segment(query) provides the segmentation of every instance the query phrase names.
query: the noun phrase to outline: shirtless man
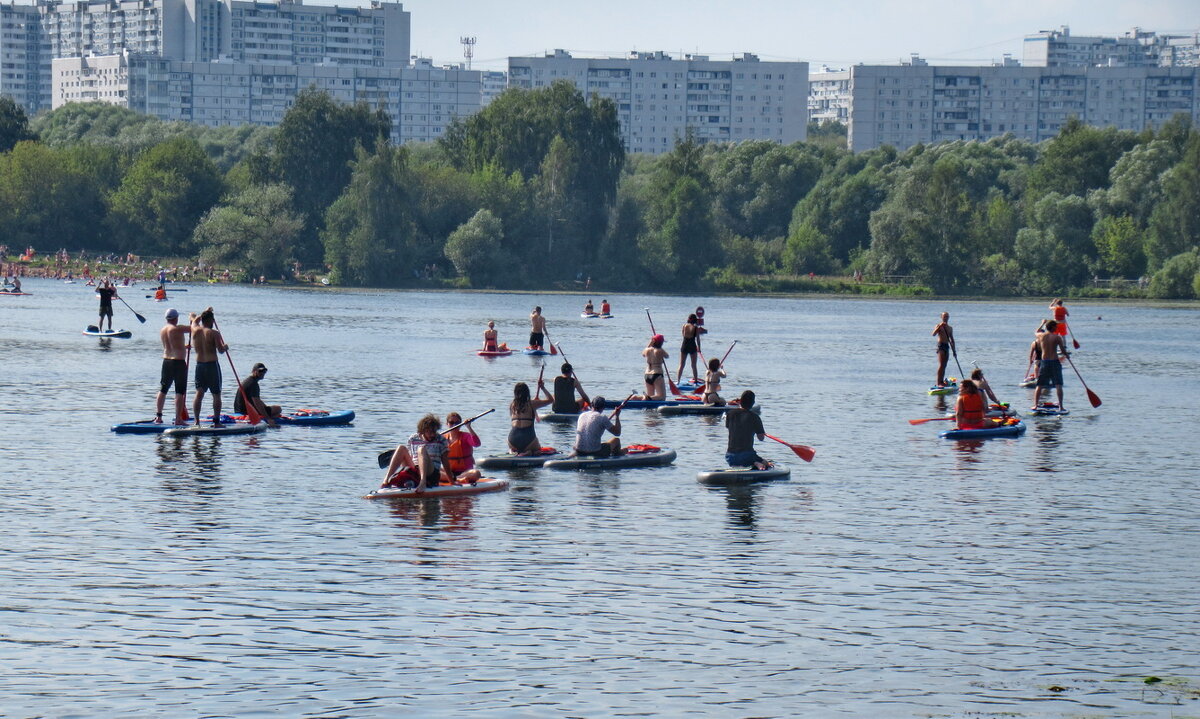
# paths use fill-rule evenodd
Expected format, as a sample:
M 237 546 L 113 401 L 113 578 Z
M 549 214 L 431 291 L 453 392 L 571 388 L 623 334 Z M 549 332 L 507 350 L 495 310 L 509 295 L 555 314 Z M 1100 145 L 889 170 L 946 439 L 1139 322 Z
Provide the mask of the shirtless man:
M 160 379 L 160 389 L 157 395 L 155 422 L 162 423 L 163 408 L 168 388 L 174 385 L 175 397 L 174 425 L 182 425 L 187 421 L 186 406 L 186 392 L 187 366 L 185 357 L 186 341 L 185 336 L 191 334 L 191 326 L 178 324 L 178 311 L 172 308 L 165 312 L 166 323 L 160 331 L 160 339 L 163 349 L 163 358 Z M 190 318 L 196 319 L 193 313 Z
M 938 363 L 936 382 L 935 387 L 946 387 L 945 372 L 949 357 L 951 352 L 957 353 L 952 328 L 948 323 L 949 313 L 943 311 L 941 319 L 930 334 L 938 338 L 936 351 Z
M 1058 324 L 1053 320 L 1046 322 L 1046 332 L 1040 335 L 1036 341 L 1041 349 L 1041 356 L 1033 409 L 1037 409 L 1044 389 L 1053 385 L 1056 389 L 1059 409 L 1064 411 L 1063 402 L 1063 379 L 1060 353 L 1064 356 L 1069 357 L 1063 337 L 1056 332 Z
M 107 315 L 108 320 L 108 330 L 112 331 L 112 322 L 113 314 L 112 299 L 117 296 L 117 292 L 111 281 L 105 279 L 97 290 L 99 297 L 99 320 L 98 329 L 103 330 L 104 320 Z
M 531 330 L 529 338 L 529 348 L 542 349 L 544 341 L 545 329 L 545 319 L 540 306 L 536 306 L 530 316 L 531 326 Z
M 497 342 L 498 336 L 498 332 L 495 328 L 494 321 L 489 321 L 486 329 L 483 334 L 484 343 L 483 348 L 484 351 L 493 352 L 498 350 L 498 346 Z
M 196 389 L 192 406 L 193 417 L 196 425 L 200 425 L 202 400 L 206 391 L 212 391 L 213 426 L 221 426 L 221 373 L 217 354 L 226 352 L 228 347 L 219 331 L 214 328 L 215 324 L 213 309 L 209 307 L 192 320 L 192 344 L 195 351 L 197 363 L 195 369 L 194 378 Z

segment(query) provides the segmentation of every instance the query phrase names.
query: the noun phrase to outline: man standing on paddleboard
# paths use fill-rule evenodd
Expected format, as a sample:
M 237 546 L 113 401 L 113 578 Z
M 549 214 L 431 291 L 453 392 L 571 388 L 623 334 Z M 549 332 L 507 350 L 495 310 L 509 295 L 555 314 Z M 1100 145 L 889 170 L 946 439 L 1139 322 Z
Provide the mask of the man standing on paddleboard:
M 531 332 L 529 338 L 529 348 L 543 349 L 545 330 L 545 320 L 540 306 L 536 306 L 530 316 L 531 324 Z
M 155 423 L 162 423 L 162 416 L 167 390 L 174 385 L 175 399 L 174 425 L 183 425 L 186 421 L 186 398 L 187 366 L 185 357 L 186 343 L 185 335 L 190 335 L 191 325 L 179 325 L 178 320 L 179 312 L 173 308 L 165 311 L 165 325 L 160 331 L 160 340 L 163 347 L 163 358 L 160 376 L 160 389 L 156 398 L 156 408 Z M 191 318 L 196 318 L 192 313 Z
M 1046 323 L 1046 332 L 1040 335 L 1036 341 L 1041 349 L 1041 357 L 1033 408 L 1035 411 L 1039 407 L 1042 394 L 1045 389 L 1051 386 L 1055 387 L 1057 392 L 1058 408 L 1060 412 L 1066 411 L 1063 405 L 1063 385 L 1062 365 L 1059 351 L 1064 356 L 1069 357 L 1063 336 L 1057 333 L 1057 321 L 1051 320 Z
M 105 279 L 97 290 L 99 297 L 99 318 L 98 329 L 102 331 L 104 328 L 104 322 L 106 315 L 108 319 L 108 330 L 112 332 L 112 322 L 113 314 L 112 299 L 117 296 L 117 292 L 111 281 Z
M 212 391 L 213 427 L 222 426 L 221 417 L 222 404 L 221 395 L 221 383 L 222 377 L 217 354 L 226 352 L 228 348 L 220 332 L 216 329 L 213 308 L 209 307 L 192 321 L 192 342 L 196 357 L 196 365 L 194 378 L 196 390 L 192 406 L 194 421 L 198 427 L 201 423 L 201 414 L 202 400 L 206 391 Z
M 952 327 L 948 324 L 949 312 L 942 312 L 940 321 L 931 332 L 931 336 L 937 336 L 937 345 L 936 352 L 938 364 L 935 387 L 946 387 L 945 372 L 949 357 L 951 352 L 956 353 L 955 341 Z

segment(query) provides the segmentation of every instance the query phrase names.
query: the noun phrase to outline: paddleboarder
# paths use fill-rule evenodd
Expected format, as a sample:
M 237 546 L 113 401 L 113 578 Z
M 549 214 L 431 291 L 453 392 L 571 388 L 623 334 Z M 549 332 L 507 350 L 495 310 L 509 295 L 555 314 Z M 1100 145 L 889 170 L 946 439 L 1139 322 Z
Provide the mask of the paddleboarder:
M 601 304 L 600 314 L 604 315 L 611 315 L 611 306 L 608 300 L 604 299 Z
M 1037 409 L 1041 402 L 1041 397 L 1044 390 L 1052 386 L 1056 388 L 1059 411 L 1065 411 L 1063 404 L 1063 379 L 1061 357 L 1069 357 L 1063 336 L 1057 332 L 1057 321 L 1051 320 L 1046 323 L 1046 331 L 1035 341 L 1039 344 L 1041 359 L 1039 365 L 1038 379 L 1035 392 L 1033 409 Z
M 539 378 L 536 396 L 531 398 L 528 385 L 524 382 L 519 382 L 514 385 L 514 397 L 509 406 L 510 416 L 510 431 L 507 439 L 509 448 L 512 453 L 522 456 L 540 455 L 541 445 L 534 428 L 536 410 L 553 402 L 553 398 L 545 388 L 544 381 Z M 546 398 L 542 397 L 545 392 Z
M 945 372 L 949 357 L 952 352 L 956 353 L 955 341 L 952 326 L 948 323 L 949 317 L 949 312 L 942 312 L 941 320 L 934 328 L 930 335 L 937 337 L 936 355 L 938 363 L 935 387 L 946 387 Z
M 240 385 L 240 391 L 235 393 L 234 409 L 237 414 L 247 414 L 245 402 L 249 401 L 270 426 L 277 426 L 276 420 L 282 413 L 281 405 L 265 405 L 260 396 L 260 383 L 267 373 L 267 368 L 263 363 L 259 362 L 254 365 L 250 374 Z
M 529 347 L 533 349 L 542 349 L 543 345 L 546 328 L 545 318 L 542 314 L 542 308 L 536 305 L 534 309 L 530 314 L 531 328 L 529 339 Z
M 160 389 L 156 397 L 156 406 L 155 423 L 162 423 L 162 416 L 167 390 L 174 385 L 174 424 L 181 425 L 186 423 L 186 394 L 187 372 L 185 335 L 190 335 L 192 325 L 182 325 L 178 323 L 179 312 L 171 307 L 164 314 L 166 324 L 160 330 L 160 339 L 163 349 L 163 357 L 160 375 Z M 189 315 L 194 320 L 195 314 Z
M 725 377 L 726 373 L 721 366 L 721 360 L 714 357 L 709 359 L 707 372 L 705 378 L 705 385 L 703 397 L 704 404 L 710 406 L 724 406 L 727 402 L 720 396 L 721 386 L 720 382 L 721 378 Z
M 754 440 L 756 436 L 759 441 L 765 441 L 766 435 L 760 416 L 751 411 L 756 398 L 755 393 L 751 390 L 746 390 L 741 393 L 738 408 L 728 411 L 725 415 L 725 424 L 728 434 L 727 450 L 725 457 L 727 464 L 732 467 L 750 467 L 761 470 L 770 468 L 772 464 L 758 455 L 754 450 Z
M 640 400 L 663 400 L 666 396 L 666 361 L 669 355 L 662 347 L 665 340 L 664 336 L 660 334 L 654 334 L 648 345 L 641 353 L 646 362 L 646 368 L 644 374 L 645 393 L 641 395 L 636 395 L 631 399 Z
M 970 379 L 974 384 L 980 394 L 986 399 L 990 399 L 991 402 L 997 405 L 1002 405 L 985 378 L 982 368 L 976 367 L 971 373 Z
M 449 445 L 439 432 L 441 423 L 435 414 L 427 414 L 417 423 L 417 432 L 396 447 L 380 488 L 413 486 L 417 491 L 438 486 L 441 478 L 448 484 L 453 484 L 454 480 L 448 464 L 442 461 Z
M 208 308 L 192 320 L 192 344 L 196 357 L 196 365 L 194 374 L 195 392 L 192 407 L 194 422 L 198 427 L 201 423 L 201 408 L 204 395 L 207 391 L 212 393 L 213 427 L 222 426 L 221 417 L 222 404 L 221 393 L 222 376 L 218 360 L 218 353 L 224 354 L 228 348 L 219 330 L 215 329 L 215 318 L 212 306 Z
M 498 331 L 496 330 L 494 321 L 489 321 L 486 329 L 483 334 L 483 350 L 489 352 L 494 352 L 498 350 Z
M 1052 313 L 1053 320 L 1057 323 L 1055 332 L 1064 337 L 1068 335 L 1068 329 L 1066 319 L 1069 314 L 1060 298 L 1055 298 L 1048 307 Z
M 575 442 L 573 447 L 575 456 L 604 458 L 624 454 L 619 437 L 621 433 L 620 406 L 614 413 L 611 419 L 603 414 L 607 401 L 601 396 L 596 396 L 591 403 L 591 408 L 582 412 L 577 421 Z M 607 441 L 602 440 L 605 430 L 615 435 Z
M 584 313 L 590 315 L 595 314 L 593 302 L 589 299 L 586 303 L 584 309 Z
M 959 391 L 955 406 L 955 420 L 958 429 L 981 429 L 988 425 L 985 421 L 986 408 L 983 394 L 971 379 L 963 379 L 960 384 Z
M 690 356 L 692 373 L 692 378 L 698 378 L 697 365 L 697 360 L 699 349 L 699 337 L 701 330 L 698 324 L 698 315 L 691 313 L 681 328 L 682 340 L 676 383 L 682 381 L 682 374 L 686 362 Z
M 573 414 L 583 411 L 590 400 L 575 375 L 571 364 L 564 362 L 561 367 L 561 374 L 553 379 L 553 398 L 552 411 L 556 413 Z M 575 400 L 576 391 L 581 399 Z
M 446 418 L 446 422 L 452 428 L 444 434 L 447 444 L 447 451 L 444 458 L 452 476 L 463 482 L 476 483 L 482 478 L 482 474 L 475 466 L 473 452 L 474 448 L 481 446 L 481 440 L 470 422 L 466 423 L 461 427 L 455 426 L 463 423 L 460 413 L 450 412 Z
M 99 297 L 99 316 L 98 329 L 103 331 L 105 316 L 108 320 L 108 330 L 112 331 L 113 308 L 112 303 L 113 298 L 118 296 L 116 288 L 108 279 L 102 281 L 101 286 L 96 290 Z

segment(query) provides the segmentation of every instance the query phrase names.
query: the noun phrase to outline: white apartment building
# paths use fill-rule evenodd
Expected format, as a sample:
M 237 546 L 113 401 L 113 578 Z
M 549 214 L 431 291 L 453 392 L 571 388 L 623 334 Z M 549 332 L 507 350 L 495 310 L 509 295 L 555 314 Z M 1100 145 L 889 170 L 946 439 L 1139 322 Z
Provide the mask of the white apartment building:
M 1023 45 L 1023 65 L 1038 67 L 1185 67 L 1197 65 L 1197 51 L 1200 34 L 1182 35 L 1159 35 L 1154 32 L 1134 28 L 1120 37 L 1072 36 L 1068 25 L 1056 30 L 1045 30 L 1025 37 Z
M 123 52 L 194 62 L 229 60 L 237 62 L 305 65 L 328 64 L 364 67 L 407 67 L 410 59 L 410 16 L 400 3 L 375 0 L 363 8 L 303 4 L 303 0 L 259 2 L 252 0 L 109 0 L 56 3 L 49 0 L 39 0 L 34 5 L 0 4 L 0 57 L 5 65 L 0 73 L 0 94 L 10 94 L 31 113 L 52 106 L 52 58 L 117 55 Z
M 1147 127 L 1158 127 L 1178 113 L 1185 113 L 1200 123 L 1200 68 L 1123 67 L 1023 67 L 1012 64 L 987 67 L 930 66 L 917 59 L 913 63 L 894 66 L 855 66 L 846 71 L 812 76 L 813 86 L 830 87 L 844 83 L 848 107 L 848 139 L 850 150 L 861 151 L 887 144 L 902 150 L 918 143 L 933 143 L 958 140 L 983 140 L 1009 133 L 1036 143 L 1054 137 L 1069 118 L 1074 115 L 1086 124 L 1139 131 Z
M 762 62 L 749 52 L 727 61 L 713 60 L 701 55 L 688 55 L 678 60 L 662 52 L 632 52 L 625 58 L 575 58 L 562 49 L 541 57 L 509 57 L 509 87 L 532 89 L 547 87 L 556 80 L 569 80 L 589 98 L 592 94 L 613 100 L 617 107 L 622 136 L 627 151 L 657 154 L 670 151 L 690 127 L 698 140 L 731 142 L 766 139 L 786 144 L 806 140 L 808 84 L 808 65 L 804 62 Z
M 500 71 L 482 71 L 481 76 L 481 107 L 485 107 L 491 103 L 494 99 L 507 89 L 508 85 L 508 76 L 506 72 Z
M 54 107 L 77 101 L 101 101 L 122 106 L 169 121 L 181 121 L 211 126 L 251 124 L 271 126 L 279 124 L 299 91 L 312 86 L 328 92 L 334 100 L 348 104 L 361 101 L 387 112 L 393 121 L 391 139 L 394 143 L 429 142 L 441 137 L 451 120 L 478 112 L 481 93 L 479 71 L 435 67 L 428 59 L 419 59 L 407 68 L 380 68 L 330 64 L 312 65 L 247 63 L 230 61 L 196 62 L 172 60 L 150 55 L 124 55 L 54 60 Z
M 851 72 L 847 70 L 835 70 L 823 66 L 820 72 L 811 74 L 809 80 L 809 97 L 808 104 L 810 121 L 820 124 L 827 122 L 837 122 L 847 125 L 850 120 L 850 88 Z

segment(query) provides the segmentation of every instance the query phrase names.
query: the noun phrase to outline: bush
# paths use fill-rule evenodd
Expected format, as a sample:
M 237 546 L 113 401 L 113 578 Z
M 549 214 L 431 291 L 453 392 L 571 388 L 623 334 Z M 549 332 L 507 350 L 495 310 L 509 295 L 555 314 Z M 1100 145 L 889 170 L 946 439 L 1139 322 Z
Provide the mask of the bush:
M 1163 299 L 1188 299 L 1197 297 L 1196 283 L 1197 275 L 1200 271 L 1200 258 L 1194 250 L 1176 255 L 1166 261 L 1161 269 L 1152 276 L 1148 292 L 1151 297 Z

